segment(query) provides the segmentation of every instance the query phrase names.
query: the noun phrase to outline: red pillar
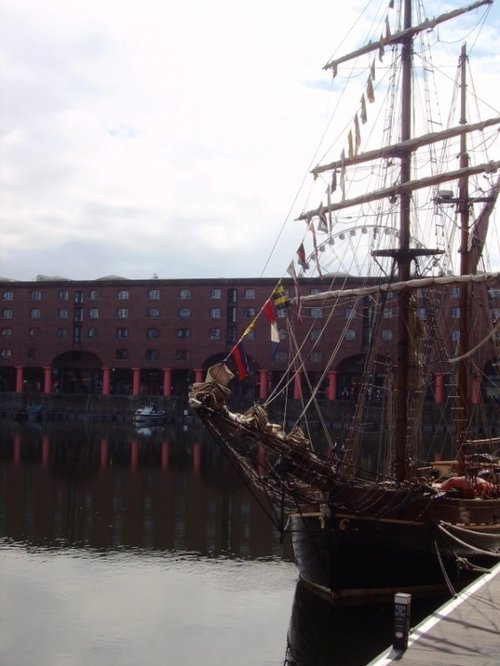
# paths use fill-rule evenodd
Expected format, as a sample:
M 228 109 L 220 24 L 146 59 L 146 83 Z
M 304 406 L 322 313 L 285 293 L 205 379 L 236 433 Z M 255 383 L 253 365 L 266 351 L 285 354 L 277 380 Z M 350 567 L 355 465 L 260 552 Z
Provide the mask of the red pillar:
M 138 441 L 134 439 L 134 440 L 131 441 L 131 456 L 130 461 L 131 467 L 132 469 L 136 469 L 138 464 L 138 458 L 139 448 Z
M 164 397 L 168 397 L 171 396 L 171 369 L 169 368 L 163 368 L 163 393 Z
M 202 383 L 203 381 L 203 370 L 199 368 L 198 368 L 196 369 L 195 370 L 195 383 Z
M 102 372 L 103 372 L 102 379 L 102 395 L 109 395 L 110 393 L 110 368 L 108 367 L 103 367 Z
M 138 368 L 134 368 L 132 369 L 133 373 L 132 394 L 134 396 L 138 396 L 140 393 L 140 369 Z
M 436 403 L 442 403 L 444 395 L 443 378 L 443 374 L 439 373 L 436 373 L 435 378 L 435 399 Z
M 201 458 L 201 446 L 198 442 L 193 445 L 193 470 L 196 475 L 198 475 L 200 470 Z
M 49 460 L 50 446 L 50 442 L 49 438 L 47 434 L 44 434 L 42 438 L 42 465 L 43 467 L 47 467 Z
M 337 399 L 337 371 L 332 370 L 328 372 L 328 379 L 327 396 L 329 400 L 333 401 Z
M 259 399 L 265 399 L 267 396 L 268 373 L 266 369 L 259 369 Z
M 293 395 L 294 399 L 300 399 L 302 395 L 301 384 L 301 373 L 302 372 L 298 371 L 297 372 L 294 379 L 294 386 Z
M 20 394 L 23 390 L 23 366 L 16 366 L 16 381 L 15 392 Z
M 44 394 L 50 394 L 52 391 L 52 376 L 51 367 L 49 366 L 44 366 L 43 371 L 44 369 Z
M 162 442 L 161 449 L 161 466 L 162 470 L 166 470 L 168 469 L 169 459 L 169 442 L 170 441 L 166 440 Z
M 103 469 L 107 468 L 109 455 L 109 445 L 107 437 L 102 437 L 100 443 L 100 465 Z
M 13 448 L 13 460 L 14 464 L 18 465 L 21 461 L 21 437 L 20 433 L 15 433 L 14 437 Z

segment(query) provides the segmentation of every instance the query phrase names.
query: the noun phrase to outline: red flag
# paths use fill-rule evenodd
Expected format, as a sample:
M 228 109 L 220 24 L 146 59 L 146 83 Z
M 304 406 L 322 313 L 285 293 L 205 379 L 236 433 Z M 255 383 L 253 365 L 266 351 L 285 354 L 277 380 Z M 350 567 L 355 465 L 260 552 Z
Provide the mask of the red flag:
M 244 351 L 242 343 L 240 341 L 235 347 L 232 351 L 231 354 L 233 357 L 237 370 L 240 383 L 248 376 L 248 363 L 246 355 Z
M 271 299 L 268 299 L 264 305 L 263 308 L 263 314 L 266 316 L 270 323 L 272 323 L 276 322 L 277 318 L 275 308 L 273 303 Z
M 272 345 L 272 358 L 274 361 L 276 354 L 280 339 L 276 311 L 274 303 L 271 297 L 264 305 L 263 310 L 262 308 L 263 313 L 270 322 L 270 337 Z
M 271 341 L 274 343 L 279 343 L 280 340 L 276 313 L 275 306 L 272 299 L 268 299 L 265 304 L 263 308 L 263 313 L 269 321 L 271 329 L 270 332 Z
M 309 269 L 309 265 L 306 259 L 305 251 L 303 243 L 302 242 L 297 250 L 298 260 L 299 265 L 303 268 L 304 271 Z

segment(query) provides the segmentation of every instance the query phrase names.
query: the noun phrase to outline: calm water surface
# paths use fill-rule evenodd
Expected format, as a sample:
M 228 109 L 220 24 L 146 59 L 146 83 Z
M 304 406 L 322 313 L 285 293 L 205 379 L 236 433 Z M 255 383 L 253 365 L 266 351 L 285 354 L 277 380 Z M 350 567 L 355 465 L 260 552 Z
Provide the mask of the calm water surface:
M 283 541 L 263 509 L 203 431 L 195 427 L 137 431 L 125 426 L 79 423 L 20 424 L 0 421 L 0 664 L 7 666 L 111 666 L 203 665 L 276 666 L 286 663 L 288 633 L 302 666 L 364 665 L 392 641 L 392 608 L 335 613 L 296 587 L 297 574 L 288 540 Z
M 214 561 L 178 556 L 152 556 L 146 553 L 112 553 L 103 555 L 82 551 L 36 552 L 3 544 L 1 555 L 1 595 L 0 663 L 15 666 L 95 665 L 224 664 L 282 664 L 289 613 L 291 605 L 294 574 L 292 566 L 281 563 Z

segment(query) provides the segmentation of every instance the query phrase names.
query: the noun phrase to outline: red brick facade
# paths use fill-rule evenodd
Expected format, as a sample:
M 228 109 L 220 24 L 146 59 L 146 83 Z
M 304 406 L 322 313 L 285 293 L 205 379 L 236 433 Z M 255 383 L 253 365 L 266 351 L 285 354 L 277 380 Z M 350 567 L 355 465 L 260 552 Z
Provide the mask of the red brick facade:
M 210 364 L 225 357 L 255 318 L 278 283 L 275 279 L 250 279 L 130 280 L 112 277 L 94 281 L 53 280 L 29 282 L 4 281 L 0 283 L 0 391 L 81 392 L 110 393 L 182 394 L 191 381 L 200 381 Z M 357 375 L 369 342 L 371 325 L 368 302 L 365 311 L 358 304 L 356 314 L 351 320 L 349 304 L 335 313 L 326 333 L 320 334 L 329 311 L 308 306 L 303 308 L 299 334 L 304 340 L 303 356 L 307 357 L 306 370 L 319 376 L 327 363 L 333 349 L 340 341 L 341 345 L 325 381 L 325 392 L 333 399 L 352 389 L 352 375 Z M 251 367 L 250 380 L 258 387 L 264 385 L 264 370 L 268 373 L 270 386 L 273 373 L 282 373 L 287 365 L 289 348 L 285 320 L 277 318 L 282 337 L 276 355 L 272 358 L 269 321 L 261 314 L 251 333 L 244 338 L 244 348 Z M 395 358 L 393 334 L 397 312 L 389 307 L 385 340 L 378 353 Z M 324 282 L 311 278 L 301 280 L 301 294 L 308 294 L 325 288 Z M 293 297 L 293 283 L 285 281 L 285 287 Z M 295 318 L 295 308 L 289 308 L 288 315 Z M 348 286 L 356 286 L 356 279 L 351 279 Z

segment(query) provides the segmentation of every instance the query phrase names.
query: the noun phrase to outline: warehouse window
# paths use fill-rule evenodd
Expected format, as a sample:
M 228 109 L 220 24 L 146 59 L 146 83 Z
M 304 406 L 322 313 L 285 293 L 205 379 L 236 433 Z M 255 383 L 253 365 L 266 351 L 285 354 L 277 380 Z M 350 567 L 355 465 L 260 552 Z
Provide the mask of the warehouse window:
M 160 335 L 160 330 L 156 328 L 150 328 L 148 329 L 147 330 L 146 335 L 148 339 L 155 339 L 159 337 Z

